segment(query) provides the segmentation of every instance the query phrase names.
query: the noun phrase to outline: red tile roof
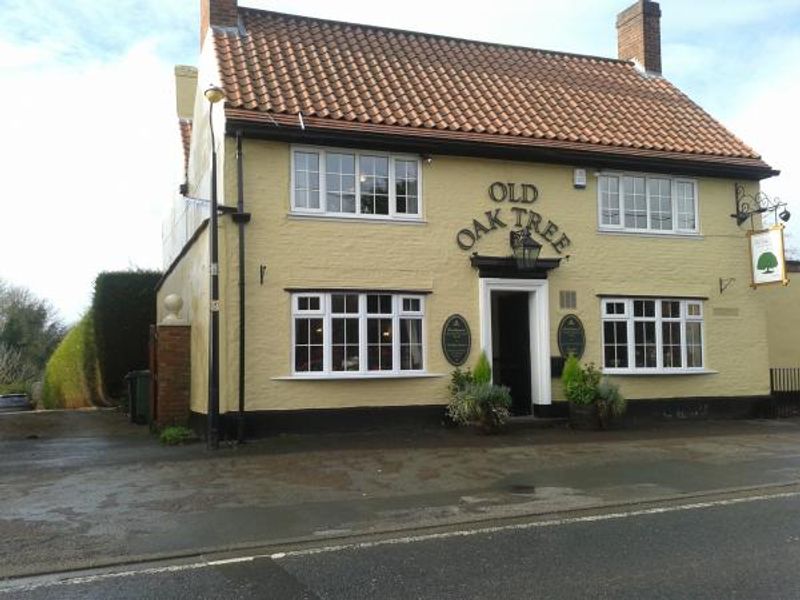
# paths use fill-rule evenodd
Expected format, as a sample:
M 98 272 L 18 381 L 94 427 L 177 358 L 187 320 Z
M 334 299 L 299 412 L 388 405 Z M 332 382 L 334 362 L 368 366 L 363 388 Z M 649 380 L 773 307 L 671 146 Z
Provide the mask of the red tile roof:
M 768 168 L 760 156 L 717 122 L 663 77 L 643 74 L 631 62 L 480 42 L 240 8 L 242 31 L 215 28 L 214 38 L 219 70 L 227 98 L 226 109 L 231 118 L 269 122 L 273 119 L 296 124 L 299 111 L 309 126 L 499 143 L 690 159 Z

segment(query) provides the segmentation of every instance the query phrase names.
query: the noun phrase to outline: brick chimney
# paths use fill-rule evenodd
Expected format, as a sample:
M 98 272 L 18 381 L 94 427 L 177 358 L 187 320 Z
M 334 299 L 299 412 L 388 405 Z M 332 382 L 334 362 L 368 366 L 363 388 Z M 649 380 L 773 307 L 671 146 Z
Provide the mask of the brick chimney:
M 220 27 L 232 27 L 234 28 L 238 26 L 238 0 L 201 0 L 200 42 L 201 48 L 204 42 L 208 31 L 211 26 Z
M 661 74 L 662 69 L 661 62 L 660 20 L 661 14 L 659 3 L 648 0 L 637 0 L 633 5 L 618 14 L 616 23 L 618 38 L 618 57 L 623 60 L 635 60 L 648 72 Z

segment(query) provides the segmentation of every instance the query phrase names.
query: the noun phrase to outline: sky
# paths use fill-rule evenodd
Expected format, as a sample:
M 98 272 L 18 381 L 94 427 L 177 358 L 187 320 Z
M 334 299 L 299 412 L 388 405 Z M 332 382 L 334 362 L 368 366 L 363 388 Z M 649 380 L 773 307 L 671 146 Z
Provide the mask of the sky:
M 89 306 L 94 277 L 103 270 L 161 268 L 161 222 L 176 189 L 180 155 L 174 96 L 173 69 L 175 64 L 197 65 L 199 46 L 199 0 L 0 0 L 0 114 L 4 114 L 0 159 L 0 279 L 25 287 L 52 303 L 63 320 L 74 323 Z M 800 0 L 661 0 L 663 74 L 783 173 L 763 183 L 762 190 L 787 202 L 794 217 L 789 223 L 789 243 L 800 258 L 800 155 L 796 149 L 800 135 Z M 442 2 L 406 0 L 401 4 L 319 0 L 240 0 L 240 4 L 285 12 L 525 46 L 612 57 L 616 55 L 615 15 L 630 4 L 627 0 L 494 0 L 489 10 Z

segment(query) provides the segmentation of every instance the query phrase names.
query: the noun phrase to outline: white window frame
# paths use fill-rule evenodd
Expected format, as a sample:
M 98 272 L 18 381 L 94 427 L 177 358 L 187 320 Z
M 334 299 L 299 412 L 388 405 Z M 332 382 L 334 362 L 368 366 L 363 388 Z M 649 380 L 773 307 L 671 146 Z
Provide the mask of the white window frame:
M 668 297 L 608 297 L 601 300 L 601 322 L 600 329 L 602 369 L 604 373 L 616 375 L 681 374 L 708 373 L 706 347 L 706 331 L 704 319 L 705 308 L 703 300 Z M 663 352 L 662 305 L 663 301 L 680 302 L 681 346 L 681 367 L 664 367 Z M 607 321 L 627 322 L 628 367 L 605 367 L 605 325 Z M 634 323 L 638 320 L 656 321 L 656 367 L 635 367 L 635 332 Z M 688 367 L 686 327 L 687 322 L 700 323 L 702 365 L 698 367 Z M 655 317 L 635 317 L 633 303 L 638 300 L 651 301 L 655 302 Z M 606 315 L 606 306 L 612 303 L 624 303 L 625 311 L 624 315 Z M 688 315 L 688 305 L 698 305 L 700 309 L 699 315 Z M 678 319 L 669 318 L 668 321 L 677 323 Z
M 375 290 L 367 291 L 342 290 L 326 292 L 293 292 L 291 300 L 291 336 L 290 359 L 292 378 L 327 379 L 383 378 L 409 377 L 427 375 L 428 370 L 427 323 L 425 301 L 425 296 L 418 294 Z M 358 295 L 358 312 L 347 318 L 359 318 L 359 369 L 350 371 L 334 371 L 332 363 L 332 319 L 332 296 L 338 294 L 351 294 Z M 367 362 L 368 349 L 367 336 L 367 321 L 370 317 L 377 318 L 386 318 L 383 313 L 372 315 L 367 312 L 367 295 L 388 295 L 392 297 L 392 370 L 369 370 Z M 296 371 L 295 360 L 296 329 L 295 322 L 296 318 L 306 318 L 310 316 L 323 318 L 323 371 Z M 400 369 L 400 322 L 402 318 L 421 318 L 422 369 Z M 312 296 L 320 298 L 320 311 L 299 310 L 298 298 Z M 403 299 L 419 299 L 419 311 L 404 311 L 402 307 Z
M 603 171 L 597 174 L 597 216 L 598 230 L 604 232 L 619 232 L 639 234 L 673 236 L 700 235 L 699 203 L 697 179 L 662 174 L 608 171 Z M 644 178 L 645 196 L 645 201 L 647 209 L 645 228 L 633 228 L 625 226 L 624 177 L 633 177 Z M 650 189 L 649 183 L 651 179 L 666 179 L 670 181 L 672 217 L 672 229 L 667 230 L 652 228 Z M 618 181 L 619 215 L 619 224 L 609 224 L 603 223 L 603 212 L 601 188 L 600 180 L 604 177 L 615 177 Z M 694 194 L 694 217 L 695 227 L 691 229 L 679 228 L 677 200 L 677 183 L 691 184 Z
M 315 215 L 345 219 L 368 220 L 423 221 L 422 174 L 422 162 L 420 156 L 411 154 L 395 153 L 347 148 L 292 145 L 290 149 L 290 209 L 292 214 L 301 215 Z M 327 153 L 355 155 L 355 213 L 327 211 L 327 190 L 326 186 L 327 160 Z M 389 185 L 389 214 L 370 214 L 361 212 L 360 162 L 362 156 L 378 156 L 387 158 L 389 165 L 388 173 Z M 319 157 L 319 178 L 320 204 L 319 208 L 296 207 L 295 196 L 295 157 L 297 152 L 317 153 Z M 395 160 L 415 161 L 417 166 L 417 214 L 397 213 Z

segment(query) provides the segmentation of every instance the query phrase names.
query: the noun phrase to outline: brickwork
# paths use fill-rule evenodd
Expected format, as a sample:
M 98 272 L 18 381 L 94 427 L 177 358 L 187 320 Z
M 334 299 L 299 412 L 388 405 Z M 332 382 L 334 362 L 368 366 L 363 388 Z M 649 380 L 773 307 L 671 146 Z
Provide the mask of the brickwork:
M 157 363 L 155 396 L 157 404 L 154 408 L 153 419 L 155 427 L 160 428 L 173 425 L 188 425 L 190 405 L 191 359 L 191 326 L 162 325 L 157 327 L 157 349 L 155 359 Z
M 617 18 L 618 44 L 618 58 L 625 60 L 635 60 L 644 66 L 645 70 L 649 72 L 661 73 L 662 69 L 661 60 L 660 22 L 661 11 L 658 3 L 647 0 L 638 0 L 635 4 L 620 13 Z
M 204 41 L 208 30 L 210 26 L 225 27 L 238 27 L 238 0 L 201 0 L 200 43 L 202 47 Z

